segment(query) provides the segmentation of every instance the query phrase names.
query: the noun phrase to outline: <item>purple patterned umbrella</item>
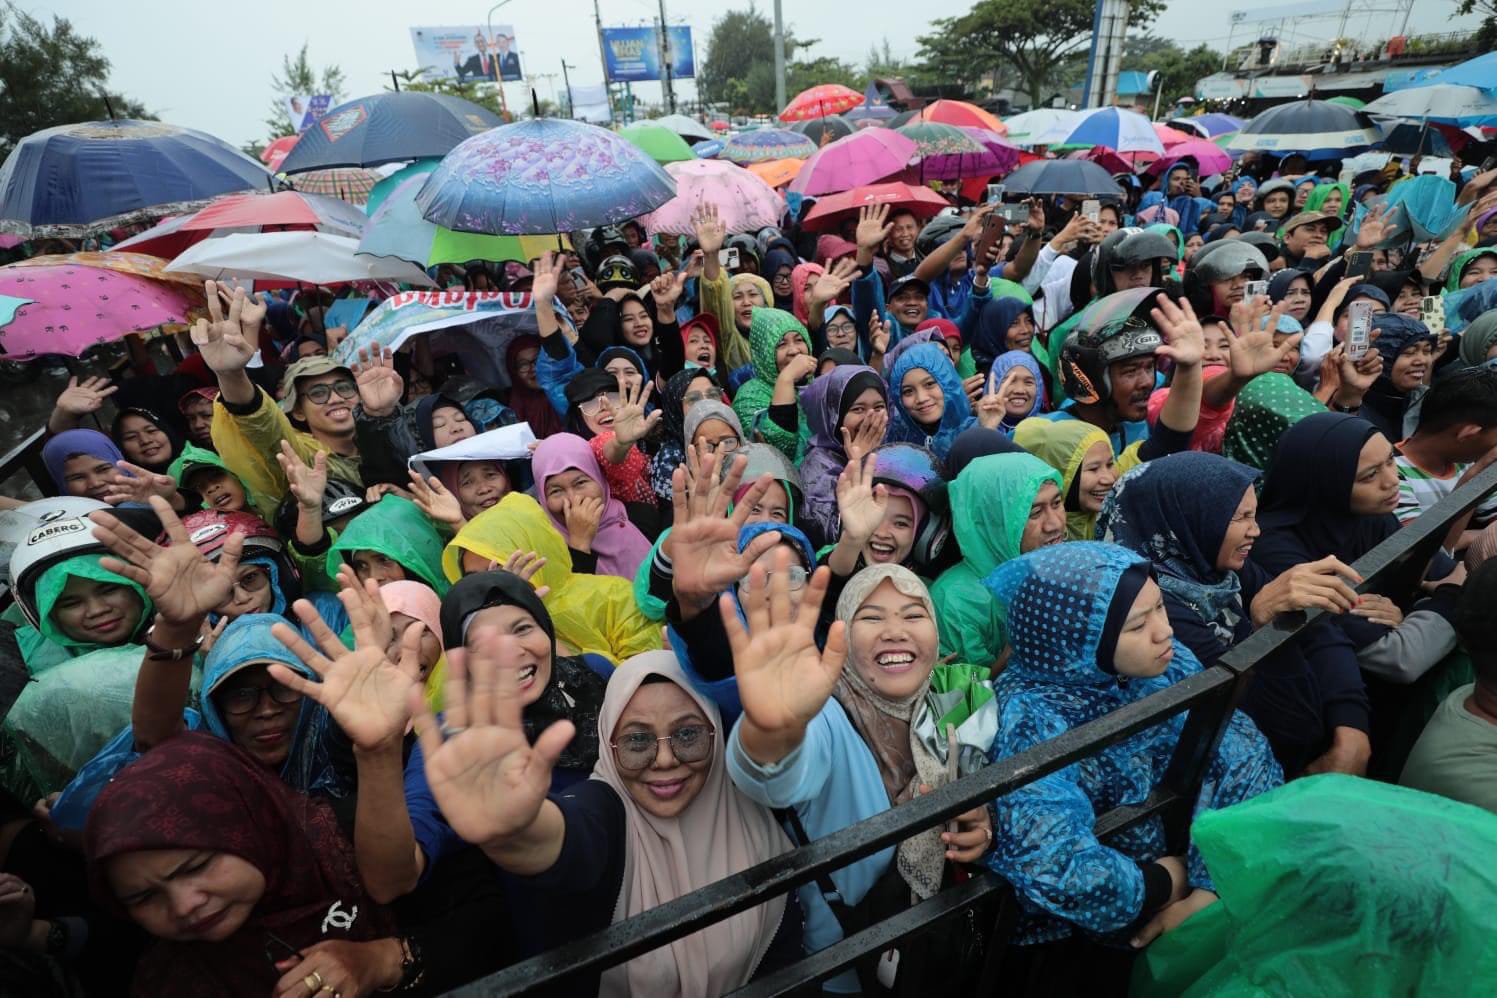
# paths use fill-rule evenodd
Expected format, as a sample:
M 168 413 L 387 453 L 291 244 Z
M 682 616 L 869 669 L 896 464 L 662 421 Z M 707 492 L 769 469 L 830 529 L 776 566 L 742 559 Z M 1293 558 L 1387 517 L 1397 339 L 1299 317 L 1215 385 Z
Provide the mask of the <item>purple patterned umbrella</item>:
M 739 133 L 727 141 L 717 157 L 741 165 L 787 158 L 807 158 L 817 150 L 816 142 L 797 131 L 770 128 Z
M 947 180 L 991 176 L 1004 172 L 1002 164 L 1007 161 L 1007 157 L 1002 158 L 972 135 L 973 129 L 926 121 L 912 121 L 896 131 L 916 142 L 920 159 L 917 165 L 909 168 L 904 179 L 922 184 L 932 180 Z
M 585 123 L 552 119 L 533 119 L 499 127 L 465 140 L 450 152 L 432 172 L 415 200 L 426 220 L 451 230 L 499 235 L 546 234 L 616 223 L 653 211 L 676 195 L 675 181 L 647 154 L 617 134 Z

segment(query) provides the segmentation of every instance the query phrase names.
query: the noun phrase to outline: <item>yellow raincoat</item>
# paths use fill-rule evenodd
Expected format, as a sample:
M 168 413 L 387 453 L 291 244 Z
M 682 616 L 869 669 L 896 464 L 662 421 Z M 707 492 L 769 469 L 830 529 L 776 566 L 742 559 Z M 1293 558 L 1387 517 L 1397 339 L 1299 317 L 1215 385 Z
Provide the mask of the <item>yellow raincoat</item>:
M 270 503 L 272 508 L 286 495 L 288 485 L 276 457 L 283 439 L 289 441 L 299 458 L 310 465 L 317 450 L 326 451 L 328 476 L 356 484 L 362 483 L 359 458 L 333 454 L 311 434 L 296 428 L 282 410 L 263 389 L 257 388 L 258 406 L 254 412 L 243 416 L 231 414 L 220 400 L 215 401 L 211 433 L 215 449 L 227 468 L 236 475 L 250 493 Z
M 1069 497 L 1086 455 L 1093 445 L 1106 443 L 1111 454 L 1113 448 L 1110 437 L 1106 432 L 1090 423 L 1079 420 L 1052 420 L 1041 417 L 1029 417 L 1020 422 L 1013 433 L 1013 441 L 1047 463 L 1062 474 L 1061 492 L 1063 496 Z M 1068 503 L 1066 540 L 1095 540 L 1096 513 L 1071 511 Z M 1118 477 L 1142 463 L 1139 457 L 1142 440 L 1129 446 L 1121 456 L 1114 455 L 1114 471 Z

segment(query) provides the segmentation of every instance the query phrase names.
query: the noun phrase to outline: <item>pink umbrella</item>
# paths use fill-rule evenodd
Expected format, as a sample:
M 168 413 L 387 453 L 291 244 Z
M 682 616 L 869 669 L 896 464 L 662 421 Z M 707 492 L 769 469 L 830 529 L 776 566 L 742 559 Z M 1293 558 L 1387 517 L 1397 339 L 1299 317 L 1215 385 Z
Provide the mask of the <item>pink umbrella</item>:
M 0 268 L 0 294 L 31 300 L 18 309 L 13 320 L 0 330 L 0 348 L 7 359 L 24 360 L 43 354 L 82 355 L 88 348 L 167 323 L 186 323 L 194 306 L 192 296 L 182 289 L 129 273 L 74 264 L 62 265 Z
M 929 219 L 950 206 L 950 202 L 928 187 L 892 182 L 861 187 L 822 198 L 803 220 L 803 228 L 810 232 L 835 230 L 842 218 L 859 211 L 862 207 L 880 204 L 908 208 L 920 219 Z
M 1152 175 L 1158 175 L 1179 161 L 1188 158 L 1194 160 L 1198 166 L 1200 176 L 1204 177 L 1226 172 L 1232 165 L 1231 155 L 1212 141 L 1200 139 L 1196 139 L 1174 145 L 1169 147 L 1165 156 L 1159 159 L 1148 168 L 1147 172 Z
M 761 228 L 777 225 L 785 209 L 780 197 L 762 178 L 742 167 L 723 160 L 692 160 L 666 164 L 664 168 L 676 181 L 676 195 L 655 211 L 641 217 L 639 221 L 651 233 L 675 235 L 694 235 L 691 217 L 699 206 L 709 203 L 716 204 L 721 219 L 730 233 L 753 232 Z
M 1008 173 L 1019 165 L 1021 151 L 1002 134 L 986 128 L 963 126 L 959 126 L 963 132 L 973 137 L 996 157 L 999 163 L 997 173 Z
M 278 172 L 281 164 L 301 135 L 288 135 L 276 138 L 260 152 L 260 159 L 270 168 L 271 172 Z
M 291 229 L 312 229 L 357 238 L 361 236 L 367 217 L 361 210 L 340 199 L 319 194 L 293 191 L 275 193 L 231 194 L 216 199 L 195 213 L 169 219 L 116 245 L 113 249 L 152 254 L 169 259 L 179 255 L 192 245 L 217 233 L 251 231 L 275 231 Z
M 860 131 L 830 143 L 809 157 L 790 186 L 791 192 L 812 196 L 834 193 L 877 182 L 901 173 L 917 153 L 917 145 L 913 140 L 893 130 L 880 128 Z
M 1096 163 L 1111 174 L 1128 173 L 1134 172 L 1134 166 L 1109 147 L 1103 146 L 1094 146 L 1089 149 L 1081 150 L 1075 150 L 1067 154 L 1068 159 L 1084 160 Z
M 1176 129 L 1164 124 L 1155 122 L 1152 127 L 1166 149 L 1181 143 L 1197 139 L 1200 137 L 1184 131 Z

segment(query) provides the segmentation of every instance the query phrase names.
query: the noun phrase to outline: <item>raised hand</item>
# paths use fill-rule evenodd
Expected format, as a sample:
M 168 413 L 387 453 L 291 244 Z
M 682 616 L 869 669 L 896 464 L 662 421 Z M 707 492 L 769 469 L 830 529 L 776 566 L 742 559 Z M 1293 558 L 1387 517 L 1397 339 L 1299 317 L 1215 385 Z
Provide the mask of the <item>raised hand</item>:
M 544 302 L 549 309 L 549 303 L 555 298 L 566 271 L 564 255 L 547 251 L 542 253 L 533 276 L 531 293 L 534 301 L 538 304 Z
M 117 386 L 110 385 L 109 379 L 101 377 L 90 377 L 80 383 L 76 377 L 70 377 L 68 385 L 55 401 L 55 409 L 72 416 L 79 417 L 96 412 L 101 408 L 105 399 L 117 391 Z
M 209 561 L 192 542 L 182 522 L 160 496 L 152 496 L 149 501 L 170 540 L 170 546 L 163 547 L 150 541 L 109 513 L 100 511 L 92 514 L 94 538 L 111 551 L 115 557 L 102 558 L 101 567 L 141 585 L 164 620 L 173 625 L 190 624 L 195 627 L 206 614 L 224 604 L 230 596 L 243 547 L 243 535 L 236 532 L 228 534 L 216 563 Z
M 661 273 L 651 283 L 650 288 L 652 299 L 658 310 L 668 313 L 673 309 L 683 293 L 688 275 L 685 271 L 671 273 Z
M 403 380 L 394 368 L 392 352 L 382 345 L 375 344 L 373 349 L 361 348 L 358 353 L 358 358 L 352 368 L 365 414 L 374 417 L 384 417 L 392 414 L 398 405 L 404 389 Z
M 289 490 L 302 509 L 320 512 L 328 478 L 326 452 L 319 449 L 314 455 L 311 467 L 304 463 L 287 441 L 282 439 L 276 458 L 286 477 Z
M 975 407 L 980 401 L 984 394 L 986 383 L 986 375 L 978 373 L 963 380 L 963 389 L 970 405 Z
M 691 223 L 696 235 L 698 245 L 705 257 L 716 258 L 716 254 L 722 247 L 726 239 L 727 231 L 725 223 L 720 219 L 716 203 L 707 202 L 700 205 L 692 216 Z
M 612 412 L 614 419 L 612 427 L 616 442 L 621 446 L 631 445 L 643 439 L 663 419 L 663 412 L 658 409 L 647 416 L 644 409 L 653 389 L 653 381 L 643 380 L 631 390 L 620 376 L 619 381 L 620 403 L 616 408 L 604 398 L 603 404 L 604 412 Z
M 557 721 L 540 734 L 533 747 L 525 736 L 513 636 L 501 635 L 491 628 L 478 627 L 471 636 L 467 654 L 449 658 L 444 697 L 447 707 L 444 724 L 440 726 L 418 689 L 407 694 L 422 749 L 428 784 L 444 818 L 459 836 L 472 844 L 495 845 L 528 828 L 537 819 L 550 788 L 552 769 L 576 730 L 570 721 Z
M 859 209 L 859 219 L 855 232 L 855 241 L 860 251 L 875 251 L 882 246 L 892 230 L 892 225 L 887 221 L 890 209 L 886 203 L 876 205 L 865 205 Z
M 840 676 L 847 654 L 845 624 L 837 620 L 829 630 L 824 651 L 816 647 L 815 630 L 831 572 L 826 566 L 817 569 L 805 586 L 798 610 L 791 608 L 788 576 L 792 553 L 783 549 L 776 552 L 771 576 L 761 565 L 753 566 L 742 602 L 747 624 L 740 621 L 738 607 L 730 594 L 720 597 L 719 607 L 732 652 L 743 712 L 740 735 L 744 749 L 756 761 L 767 764 L 779 761 L 800 743 L 806 726 L 826 704 Z
M 507 558 L 501 569 L 517 576 L 523 581 L 532 582 L 533 578 L 547 562 L 546 558 L 533 551 L 514 550 Z M 536 590 L 537 597 L 544 599 L 550 592 L 549 586 L 538 586 Z
M 975 244 L 982 234 L 986 224 L 986 219 L 997 206 L 992 203 L 985 203 L 978 206 L 964 224 L 960 234 L 964 241 L 969 244 Z
M 813 377 L 818 365 L 817 359 L 809 354 L 797 354 L 788 360 L 777 376 L 777 380 L 793 385 L 799 385 Z
M 1359 401 L 1375 382 L 1382 372 L 1383 360 L 1381 353 L 1375 350 L 1368 350 L 1360 360 L 1354 361 L 1346 355 L 1343 343 L 1334 348 L 1339 352 L 1339 378 L 1347 392 L 1355 395 Z
M 988 429 L 998 429 L 1006 413 L 1006 403 L 1003 396 L 998 394 L 984 395 L 977 403 L 976 410 L 979 425 Z
M 213 281 L 205 281 L 205 297 L 210 319 L 197 319 L 189 336 L 210 369 L 219 374 L 242 371 L 252 358 L 257 345 L 245 336 L 241 323 L 245 299 L 241 288 L 228 302 L 227 316 L 224 309 L 223 290 Z
M 859 546 L 865 543 L 882 523 L 888 506 L 888 488 L 882 484 L 875 484 L 876 455 L 870 453 L 853 458 L 849 444 L 849 460 L 837 480 L 836 491 L 842 535 Z
M 849 463 L 860 460 L 883 443 L 888 423 L 887 409 L 873 411 L 863 419 L 854 433 L 849 434 L 845 426 L 841 431 L 845 454 Z
M 887 324 L 877 313 L 869 316 L 869 332 L 871 355 L 875 357 L 880 357 L 887 353 L 890 339 L 890 331 Z
M 151 496 L 157 496 L 174 506 L 183 505 L 178 496 L 178 485 L 170 475 L 154 473 L 125 460 L 116 462 L 117 473 L 110 482 L 109 490 L 103 497 L 103 501 L 111 505 L 127 502 L 147 503 Z
M 663 543 L 673 566 L 673 592 L 684 611 L 699 612 L 746 575 L 755 559 L 782 539 L 778 531 L 769 531 L 754 538 L 741 554 L 736 547 L 739 532 L 774 480 L 767 472 L 759 478 L 736 505 L 731 500 L 741 482 L 748 457 L 734 454 L 727 476 L 719 480 L 719 469 L 724 456 L 717 453 L 700 454 L 694 444 L 688 446 L 688 464 L 676 468 L 672 478 L 673 527 Z
M 1199 366 L 1204 352 L 1204 334 L 1193 308 L 1187 299 L 1181 297 L 1177 303 L 1170 301 L 1166 294 L 1156 295 L 1156 306 L 1151 309 L 1151 315 L 1167 342 L 1155 350 L 1156 357 L 1169 357 L 1178 368 Z
M 1250 302 L 1245 300 L 1232 307 L 1230 318 L 1233 333 L 1227 337 L 1231 369 L 1235 378 L 1244 381 L 1271 371 L 1299 346 L 1303 333 L 1291 335 L 1280 346 L 1274 343 L 1275 334 L 1286 305 L 1282 302 L 1268 307 L 1268 300 L 1260 298 Z
M 435 475 L 424 481 L 418 472 L 411 468 L 409 472 L 412 500 L 427 517 L 435 522 L 447 524 L 458 529 L 467 522 L 462 513 L 459 501 L 441 482 Z
M 1383 240 L 1391 227 L 1391 217 L 1394 206 L 1385 203 L 1372 208 L 1363 219 L 1358 231 L 1355 248 L 1359 250 L 1370 250 L 1376 248 Z
M 563 514 L 568 536 L 568 546 L 574 550 L 585 553 L 590 552 L 606 508 L 602 499 L 597 497 L 582 497 L 575 500 L 569 498 L 565 500 Z

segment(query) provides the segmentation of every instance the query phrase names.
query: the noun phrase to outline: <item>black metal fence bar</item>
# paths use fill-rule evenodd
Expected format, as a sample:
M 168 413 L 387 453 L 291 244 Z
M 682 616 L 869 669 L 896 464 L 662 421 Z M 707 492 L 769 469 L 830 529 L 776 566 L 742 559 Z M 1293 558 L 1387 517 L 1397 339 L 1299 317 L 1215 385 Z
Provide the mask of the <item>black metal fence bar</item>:
M 26 472 L 44 496 L 57 495 L 57 489 L 41 458 L 41 451 L 46 435 L 45 426 L 32 434 L 6 454 L 0 457 L 0 482 L 7 481 L 13 475 L 22 471 Z

